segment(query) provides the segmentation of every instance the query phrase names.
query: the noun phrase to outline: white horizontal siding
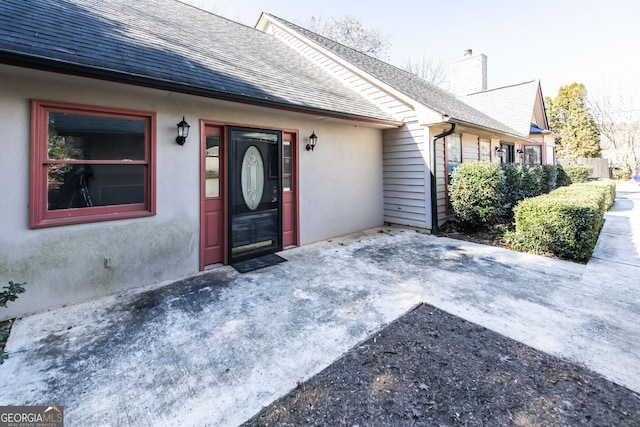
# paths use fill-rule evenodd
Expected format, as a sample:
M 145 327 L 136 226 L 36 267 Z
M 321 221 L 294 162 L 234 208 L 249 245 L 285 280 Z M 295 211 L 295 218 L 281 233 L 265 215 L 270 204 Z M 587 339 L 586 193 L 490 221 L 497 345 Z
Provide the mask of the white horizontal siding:
M 428 181 L 425 176 L 428 172 L 427 158 L 424 151 L 426 147 L 424 143 L 426 131 L 417 122 L 411 122 L 398 129 L 391 129 L 383 132 L 383 183 L 384 217 L 385 222 L 424 228 L 430 228 L 430 209 Z

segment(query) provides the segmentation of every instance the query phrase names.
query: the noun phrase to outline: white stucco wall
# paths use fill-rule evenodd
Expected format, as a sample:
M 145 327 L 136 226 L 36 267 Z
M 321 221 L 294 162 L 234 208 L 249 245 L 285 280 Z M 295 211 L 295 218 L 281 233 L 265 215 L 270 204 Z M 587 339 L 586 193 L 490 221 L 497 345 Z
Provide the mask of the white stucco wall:
M 256 127 L 300 130 L 300 241 L 304 244 L 379 225 L 383 223 L 382 168 L 382 134 L 380 130 L 344 122 L 322 120 L 318 117 L 219 101 L 155 90 L 135 88 L 119 84 L 0 66 L 0 119 L 2 155 L 0 173 L 4 206 L 0 211 L 0 285 L 10 281 L 27 282 L 27 292 L 0 313 L 3 319 L 196 273 L 199 266 L 200 209 L 199 174 L 200 148 L 199 119 Z M 28 228 L 29 179 L 30 104 L 31 98 L 154 112 L 157 116 L 156 215 L 152 217 L 35 229 Z M 184 116 L 191 125 L 191 131 L 185 146 L 175 144 L 176 124 Z M 318 145 L 313 153 L 303 149 L 312 130 L 318 135 Z M 104 257 L 112 258 L 112 268 L 104 268 Z

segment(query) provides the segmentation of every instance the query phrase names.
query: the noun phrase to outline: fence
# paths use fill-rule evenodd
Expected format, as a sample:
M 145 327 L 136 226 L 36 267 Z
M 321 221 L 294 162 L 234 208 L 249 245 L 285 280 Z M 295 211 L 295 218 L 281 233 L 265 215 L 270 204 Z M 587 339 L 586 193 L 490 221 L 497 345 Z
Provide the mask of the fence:
M 575 160 L 575 163 L 587 166 L 591 166 L 593 169 L 592 177 L 597 178 L 611 178 L 610 163 L 608 159 L 602 158 L 579 158 Z M 559 164 L 567 163 L 569 159 L 558 159 Z

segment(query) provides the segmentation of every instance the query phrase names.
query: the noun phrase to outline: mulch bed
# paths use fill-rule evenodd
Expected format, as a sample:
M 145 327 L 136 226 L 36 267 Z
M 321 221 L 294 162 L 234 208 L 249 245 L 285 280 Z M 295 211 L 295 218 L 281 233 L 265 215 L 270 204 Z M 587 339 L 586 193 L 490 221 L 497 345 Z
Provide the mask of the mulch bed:
M 640 396 L 626 388 L 612 383 L 592 371 L 544 353 L 428 305 L 421 305 L 350 351 L 333 364 L 260 412 L 243 425 L 250 426 L 361 426 L 414 425 L 444 426 L 459 425 L 477 426 L 490 425 L 538 426 L 640 426 Z
M 453 221 L 449 221 L 440 228 L 439 236 L 446 237 L 488 245 L 501 247 L 511 249 L 509 243 L 503 237 L 503 231 L 502 227 L 508 227 L 505 225 L 498 225 L 486 230 L 466 230 Z

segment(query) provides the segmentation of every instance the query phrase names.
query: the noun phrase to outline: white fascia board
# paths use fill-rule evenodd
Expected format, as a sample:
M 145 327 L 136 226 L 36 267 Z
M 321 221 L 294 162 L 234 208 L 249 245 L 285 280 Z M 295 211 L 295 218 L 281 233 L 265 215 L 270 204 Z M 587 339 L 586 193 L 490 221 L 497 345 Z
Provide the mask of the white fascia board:
M 276 26 L 281 30 L 291 35 L 312 48 L 321 53 L 379 89 L 389 94 L 410 107 L 415 111 L 421 108 L 426 108 L 420 103 L 384 82 L 369 74 L 360 68 L 323 47 L 310 40 L 303 35 L 277 21 L 272 20 L 269 16 L 263 13 L 255 27 L 258 30 L 272 34 L 274 31 L 269 29 Z
M 431 126 L 444 123 L 448 121 L 448 116 L 424 106 L 425 105 L 419 104 L 415 109 L 420 125 L 425 126 Z

